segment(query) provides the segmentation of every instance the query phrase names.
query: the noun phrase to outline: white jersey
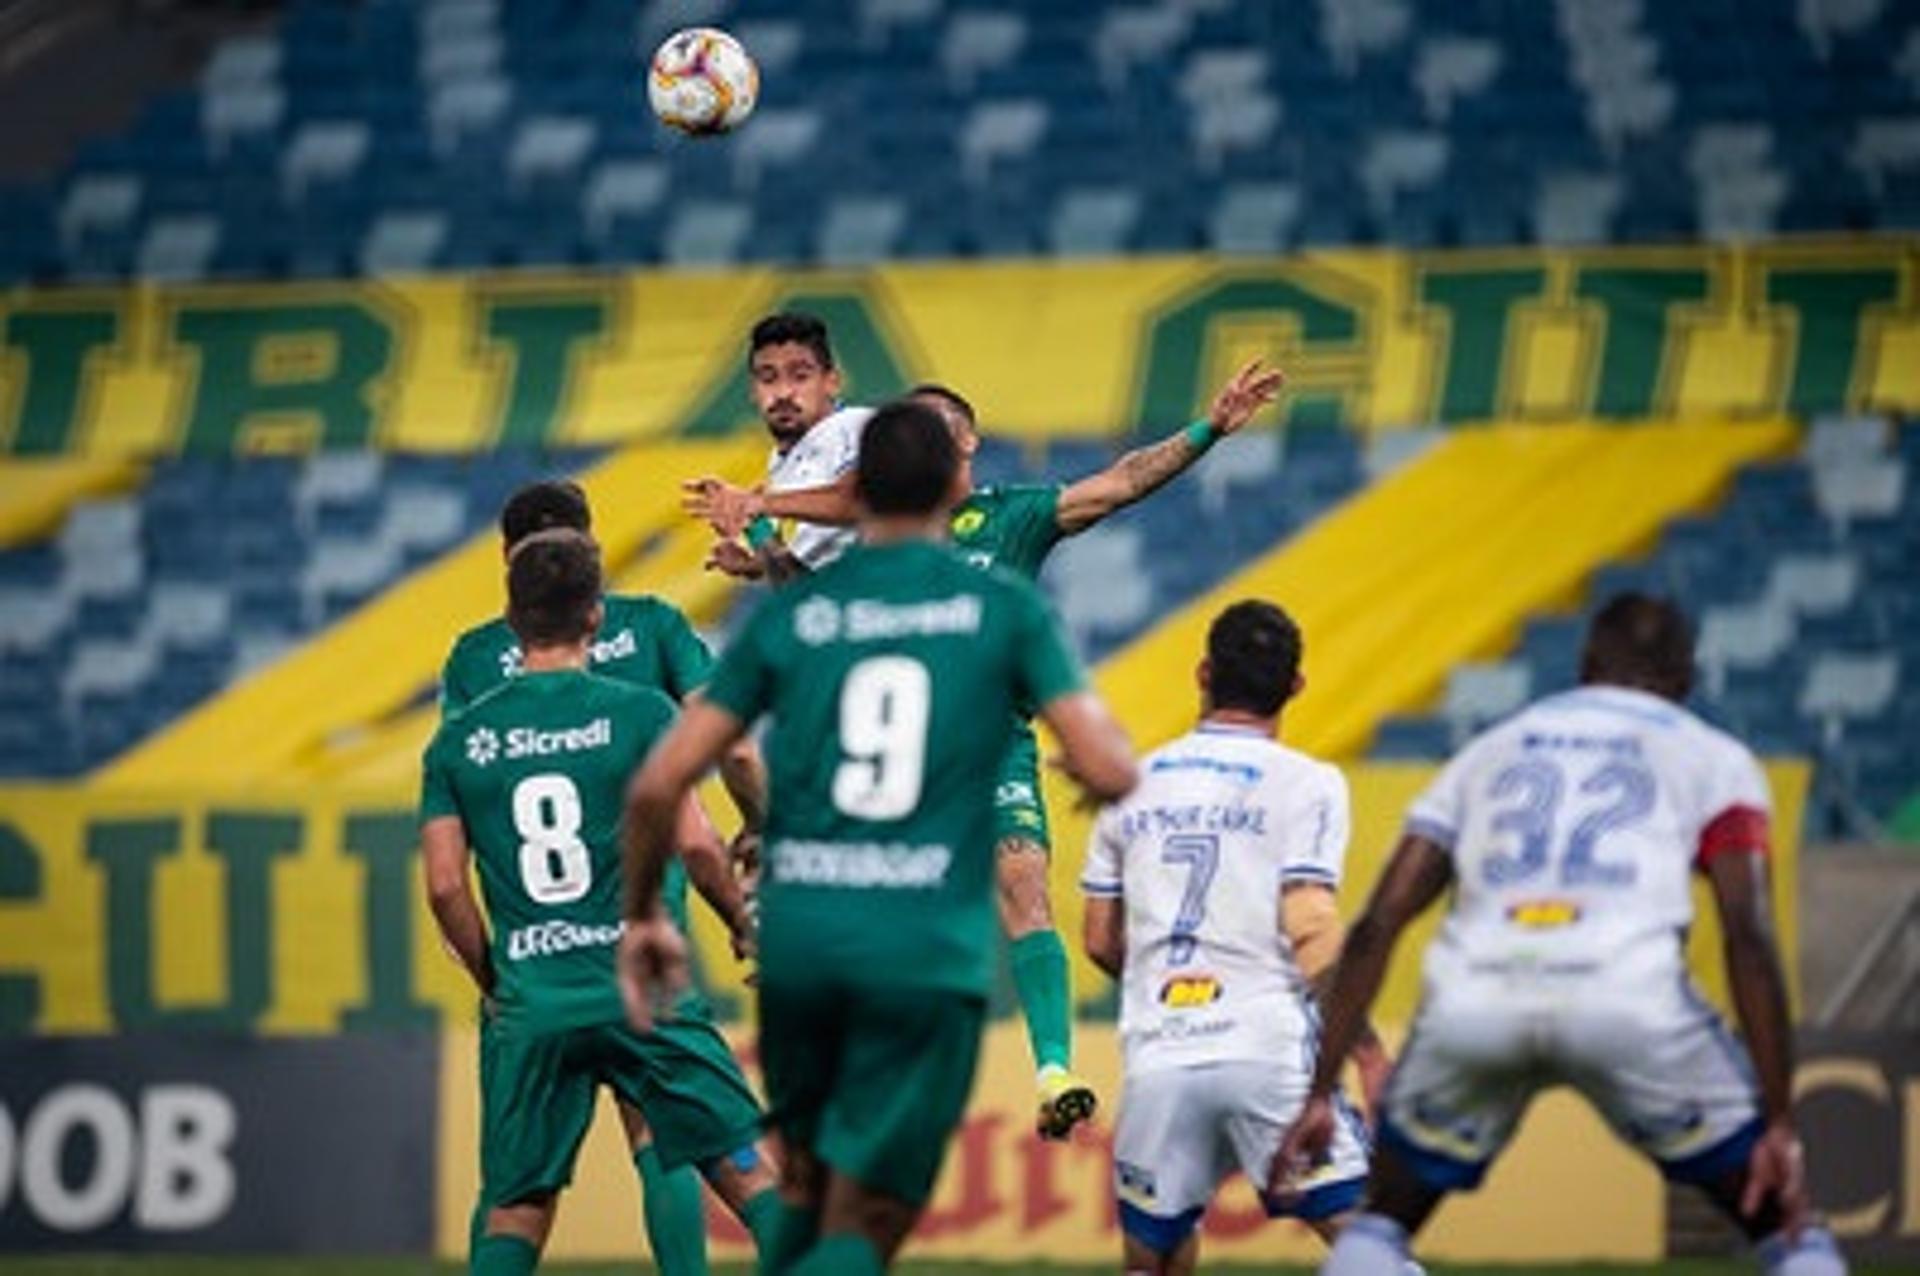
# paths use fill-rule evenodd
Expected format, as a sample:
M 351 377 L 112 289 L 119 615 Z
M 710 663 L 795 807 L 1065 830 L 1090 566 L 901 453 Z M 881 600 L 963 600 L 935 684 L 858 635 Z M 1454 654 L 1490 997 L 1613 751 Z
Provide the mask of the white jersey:
M 833 485 L 857 463 L 862 429 L 874 410 L 863 407 L 843 407 L 820 420 L 788 449 L 774 451 L 768 462 L 766 490 L 774 493 L 822 488 Z M 789 538 L 788 549 L 808 568 L 815 571 L 837 558 L 856 537 L 855 528 L 797 522 Z
M 1089 895 L 1124 898 L 1126 943 L 1121 1030 L 1127 1073 L 1234 1060 L 1300 1060 L 1312 1033 L 1304 986 L 1280 921 L 1282 886 L 1296 881 L 1338 887 L 1349 833 L 1349 796 L 1342 772 L 1249 729 L 1205 724 L 1147 757 L 1139 785 L 1128 798 L 1103 812 L 1093 833 L 1081 886 Z
M 1765 777 L 1749 749 L 1675 704 L 1643 691 L 1592 685 L 1544 699 L 1470 742 L 1446 767 L 1409 813 L 1408 829 L 1450 850 L 1455 878 L 1452 908 L 1425 959 L 1429 991 L 1450 981 L 1491 976 L 1519 995 L 1533 989 L 1559 1001 L 1593 979 L 1644 987 L 1676 984 L 1684 977 L 1684 938 L 1693 916 L 1690 879 L 1694 867 L 1722 851 L 1766 850 L 1769 800 Z

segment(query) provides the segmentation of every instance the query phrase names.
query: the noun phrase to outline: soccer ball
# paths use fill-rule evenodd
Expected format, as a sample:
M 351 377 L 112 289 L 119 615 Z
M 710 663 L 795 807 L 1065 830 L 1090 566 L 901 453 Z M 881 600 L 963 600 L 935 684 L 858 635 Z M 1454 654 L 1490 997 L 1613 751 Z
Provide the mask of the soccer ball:
M 749 117 L 757 103 L 759 70 L 742 45 L 731 35 L 715 28 L 697 27 L 684 29 L 668 37 L 653 55 L 648 80 L 649 101 L 655 114 L 665 124 L 691 136 L 715 135 L 733 130 Z

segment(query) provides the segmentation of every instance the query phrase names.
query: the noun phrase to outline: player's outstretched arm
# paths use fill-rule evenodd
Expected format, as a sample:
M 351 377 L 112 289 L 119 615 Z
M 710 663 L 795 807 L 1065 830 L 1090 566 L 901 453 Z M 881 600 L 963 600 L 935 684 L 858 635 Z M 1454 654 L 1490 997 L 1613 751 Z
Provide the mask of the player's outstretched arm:
M 789 519 L 821 525 L 850 526 L 859 520 L 851 471 L 831 485 L 772 493 L 760 488 L 741 487 L 711 476 L 682 483 L 682 503 L 684 511 L 709 523 L 717 535 L 727 540 L 743 535 L 757 518 Z
M 1068 485 L 1061 494 L 1055 518 L 1061 530 L 1069 536 L 1146 497 L 1192 465 L 1219 439 L 1241 430 L 1259 409 L 1275 399 L 1284 383 L 1284 373 L 1255 361 L 1242 368 L 1216 395 L 1205 418 L 1157 443 L 1127 452 L 1106 469 Z
M 1810 1207 L 1805 1183 L 1803 1154 L 1792 1117 L 1792 1056 L 1791 1023 L 1784 980 L 1771 928 L 1768 862 L 1758 846 L 1713 854 L 1704 864 L 1722 924 L 1724 958 L 1734 1005 L 1758 1078 L 1766 1129 L 1749 1162 L 1749 1176 L 1739 1207 L 1752 1218 L 1771 1200 L 1780 1209 L 1786 1230 L 1795 1235 L 1808 1219 Z
M 753 950 L 753 926 L 743 893 L 732 868 L 728 851 L 694 793 L 690 792 L 683 796 L 675 840 L 678 854 L 695 889 L 728 928 L 737 954 L 745 957 Z
M 1283 887 L 1280 912 L 1281 928 L 1287 938 L 1298 967 L 1321 1004 L 1329 998 L 1346 931 L 1339 914 L 1336 893 L 1332 887 L 1315 882 L 1293 882 Z M 1371 1021 L 1364 1020 L 1351 1052 L 1360 1076 L 1369 1112 L 1377 1106 L 1391 1070 L 1391 1060 Z
M 655 746 L 630 786 L 625 819 L 624 868 L 627 924 L 620 943 L 619 982 L 630 1020 L 643 1032 L 651 1027 L 654 999 L 683 987 L 688 976 L 685 941 L 660 904 L 665 865 L 675 849 L 684 800 L 698 779 L 714 766 L 729 747 L 744 734 L 745 724 L 701 698 L 689 702 L 677 722 Z
M 495 977 L 490 955 L 487 927 L 472 889 L 469 873 L 470 850 L 461 820 L 456 816 L 438 816 L 423 823 L 421 838 L 425 882 L 429 905 L 445 942 L 484 996 L 492 994 Z
M 1100 699 L 1091 692 L 1082 690 L 1057 697 L 1042 707 L 1040 714 L 1059 739 L 1062 749 L 1061 766 L 1097 802 L 1112 802 L 1126 796 L 1137 783 L 1137 769 L 1128 736 Z

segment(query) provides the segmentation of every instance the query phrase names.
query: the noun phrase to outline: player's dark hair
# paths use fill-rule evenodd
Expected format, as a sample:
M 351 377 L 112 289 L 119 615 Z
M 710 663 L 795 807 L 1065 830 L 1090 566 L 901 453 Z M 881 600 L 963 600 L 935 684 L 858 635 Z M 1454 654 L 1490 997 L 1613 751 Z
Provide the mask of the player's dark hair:
M 1212 708 L 1241 710 L 1269 717 L 1277 714 L 1296 689 L 1303 652 L 1303 639 L 1298 625 L 1283 609 L 1267 601 L 1248 599 L 1230 605 L 1213 620 L 1207 635 L 1208 693 Z
M 1611 597 L 1590 621 L 1580 662 L 1581 683 L 1626 686 L 1646 690 L 1677 702 L 1685 700 L 1694 682 L 1694 636 L 1688 617 L 1673 600 L 1630 590 Z
M 977 416 L 971 403 L 958 392 L 943 384 L 928 382 L 917 385 L 910 390 L 905 397 L 918 399 L 929 398 L 943 402 L 959 413 L 969 427 L 977 430 Z
M 834 369 L 835 363 L 826 323 L 816 316 L 801 312 L 781 312 L 764 317 L 753 326 L 749 339 L 749 358 L 764 348 L 786 344 L 798 344 L 808 347 L 819 361 L 823 370 Z
M 951 493 L 960 460 L 950 429 L 931 406 L 905 397 L 882 405 L 862 428 L 856 475 L 856 493 L 869 510 L 880 515 L 920 515 L 933 513 Z
M 591 530 L 591 512 L 584 490 L 570 479 L 549 479 L 528 483 L 514 492 L 503 507 L 500 517 L 500 532 L 509 551 L 529 535 L 546 529 L 561 528 L 586 533 Z
M 519 542 L 509 559 L 507 577 L 508 596 L 507 621 L 524 648 L 549 647 L 575 643 L 590 635 L 593 612 L 603 590 L 599 546 L 585 533 L 572 529 L 554 528 L 536 532 Z

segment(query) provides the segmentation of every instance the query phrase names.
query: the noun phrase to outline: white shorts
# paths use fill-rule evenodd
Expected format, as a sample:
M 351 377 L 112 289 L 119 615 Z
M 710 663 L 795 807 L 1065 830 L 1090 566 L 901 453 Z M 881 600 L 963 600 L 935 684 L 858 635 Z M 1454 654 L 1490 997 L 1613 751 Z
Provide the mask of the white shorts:
M 1653 1159 L 1668 1177 L 1683 1182 L 1712 1182 L 1744 1162 L 1761 1125 L 1749 1058 L 1716 1014 L 1687 984 L 1654 993 L 1588 989 L 1548 1001 L 1516 995 L 1510 984 L 1472 979 L 1427 993 L 1386 1094 L 1378 1140 L 1437 1191 L 1475 1188 L 1538 1092 L 1564 1083 L 1584 1094 L 1621 1138 Z
M 1284 1133 L 1304 1103 L 1309 1078 L 1300 1070 L 1267 1062 L 1236 1061 L 1159 1070 L 1125 1078 L 1115 1137 L 1115 1183 L 1123 1230 L 1158 1253 L 1172 1253 L 1192 1232 L 1220 1183 L 1236 1166 L 1262 1189 Z M 1341 1214 L 1358 1204 L 1368 1171 L 1365 1126 L 1342 1098 L 1341 1118 L 1327 1162 L 1306 1181 L 1302 1194 L 1282 1205 L 1263 1196 L 1269 1214 L 1317 1220 Z

